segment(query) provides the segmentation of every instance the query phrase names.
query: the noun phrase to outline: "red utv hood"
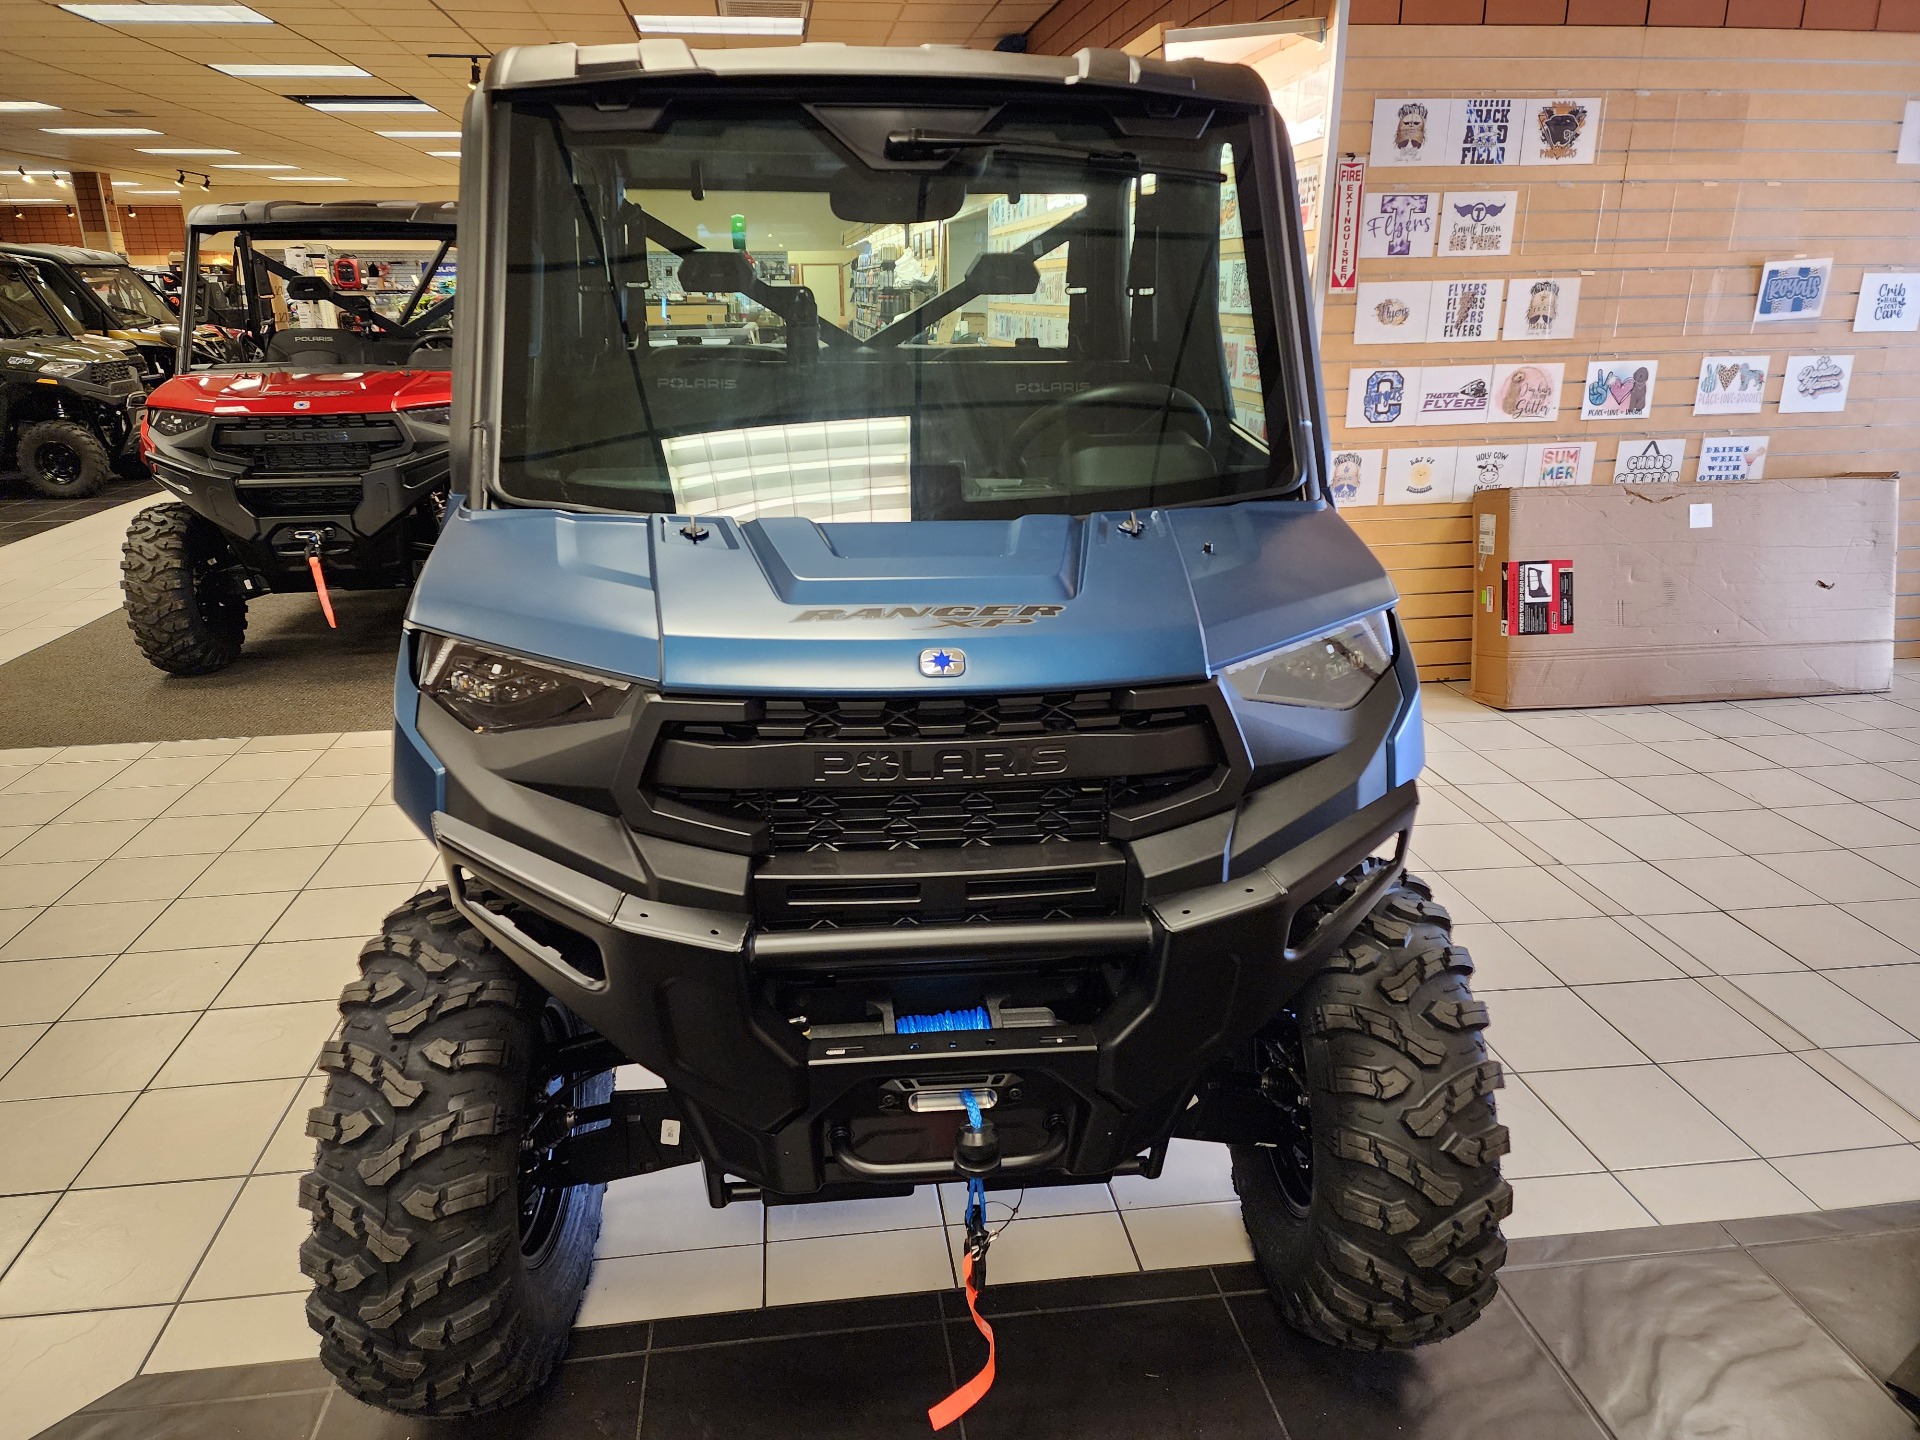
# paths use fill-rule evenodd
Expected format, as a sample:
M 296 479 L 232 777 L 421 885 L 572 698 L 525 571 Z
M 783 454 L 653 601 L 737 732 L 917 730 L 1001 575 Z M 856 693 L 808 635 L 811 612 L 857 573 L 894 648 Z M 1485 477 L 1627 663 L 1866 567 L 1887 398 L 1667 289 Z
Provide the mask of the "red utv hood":
M 187 410 L 224 415 L 335 414 L 377 413 L 400 408 L 451 404 L 451 373 L 443 370 L 262 368 L 210 371 L 174 376 L 148 394 L 148 408 Z

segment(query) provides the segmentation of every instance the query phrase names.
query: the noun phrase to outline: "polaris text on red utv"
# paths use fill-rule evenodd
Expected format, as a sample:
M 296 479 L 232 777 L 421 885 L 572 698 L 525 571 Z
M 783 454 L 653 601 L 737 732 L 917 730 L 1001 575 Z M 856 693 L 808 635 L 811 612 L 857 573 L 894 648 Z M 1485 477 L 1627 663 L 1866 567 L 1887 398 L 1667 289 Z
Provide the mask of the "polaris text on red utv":
M 1289 149 L 1260 79 L 1243 68 L 1087 51 L 1070 58 L 822 46 L 704 51 L 655 42 L 508 51 L 469 104 L 463 143 L 464 266 L 453 425 L 456 508 L 414 593 L 397 679 L 396 800 L 440 848 L 448 883 L 394 912 L 344 995 L 304 1198 L 315 1224 L 302 1252 L 325 1362 L 349 1391 L 384 1407 L 439 1414 L 497 1408 L 541 1384 L 562 1351 L 590 1267 L 604 1181 L 697 1163 L 714 1206 L 892 1195 L 931 1182 L 967 1181 L 965 1277 L 983 1279 L 982 1194 L 1159 1175 L 1173 1137 L 1228 1144 L 1252 1248 L 1286 1318 L 1320 1340 L 1362 1348 L 1419 1345 L 1467 1326 L 1494 1295 L 1508 1195 L 1491 1095 L 1500 1079 L 1446 914 L 1403 868 L 1423 754 L 1417 678 L 1386 575 L 1329 503 L 1325 433 Z M 615 1091 L 612 1070 L 635 1060 L 666 1087 Z
M 248 599 L 274 591 L 315 591 L 331 622 L 330 591 L 403 588 L 412 584 L 438 531 L 447 492 L 455 206 L 407 201 L 330 203 L 260 202 L 197 207 L 188 217 L 185 316 L 223 315 L 225 343 L 247 359 L 211 361 L 184 325 L 175 374 L 150 394 L 141 443 L 156 480 L 179 499 L 143 510 L 129 529 L 123 566 L 127 613 L 136 641 L 154 665 L 178 675 L 204 674 L 231 664 L 243 646 Z M 209 294 L 205 265 L 231 252 L 244 312 Z

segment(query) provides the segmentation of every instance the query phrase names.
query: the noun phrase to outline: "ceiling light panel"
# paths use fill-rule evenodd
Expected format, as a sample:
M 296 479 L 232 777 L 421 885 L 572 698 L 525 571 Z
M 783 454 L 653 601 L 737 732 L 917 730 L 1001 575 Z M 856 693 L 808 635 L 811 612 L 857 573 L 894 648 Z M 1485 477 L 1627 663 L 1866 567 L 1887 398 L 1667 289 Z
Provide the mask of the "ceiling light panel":
M 191 147 L 136 147 L 138 153 L 163 156 L 197 156 L 234 155 L 240 152 L 227 148 Z
M 801 16 L 737 15 L 732 16 L 633 14 L 633 22 L 640 33 L 712 36 L 769 36 L 800 37 L 804 34 L 805 20 Z
M 148 24 L 188 25 L 202 24 L 215 25 L 243 24 L 270 25 L 275 22 L 244 5 L 219 4 L 205 5 L 188 4 L 142 3 L 94 4 L 62 4 L 59 8 L 89 20 L 113 26 Z
M 456 159 L 460 157 L 461 151 L 457 149 L 453 150 L 434 150 L 427 152 L 430 156 L 440 158 Z
M 435 113 L 435 107 L 410 96 L 289 95 L 288 99 L 322 112 L 346 114 L 357 113 Z
M 238 171 L 287 171 L 298 167 L 279 163 L 216 163 L 213 168 Z
M 315 175 L 281 174 L 268 177 L 274 181 L 281 183 L 348 183 L 346 177 Z
M 208 67 L 235 78 L 370 78 L 370 72 L 355 65 L 317 63 L 305 64 L 213 63 Z
M 21 112 L 45 112 L 58 111 L 61 107 L 37 101 L 15 100 L 0 100 L 0 112 L 14 113 Z
M 461 139 L 461 130 L 381 130 L 374 132 L 383 138 L 404 139 Z
M 136 127 L 41 127 L 43 133 L 72 137 L 121 137 L 160 136 L 163 132 L 148 128 Z

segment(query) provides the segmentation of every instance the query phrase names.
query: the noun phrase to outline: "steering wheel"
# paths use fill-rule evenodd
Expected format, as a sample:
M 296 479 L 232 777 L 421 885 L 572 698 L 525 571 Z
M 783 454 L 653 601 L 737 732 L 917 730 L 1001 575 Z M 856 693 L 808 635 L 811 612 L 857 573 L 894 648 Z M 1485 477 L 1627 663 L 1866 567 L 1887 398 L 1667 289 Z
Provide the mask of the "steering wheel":
M 411 347 L 414 352 L 431 351 L 452 351 L 454 342 L 452 334 L 447 330 L 438 330 L 421 335 L 414 339 Z
M 1051 439 L 1055 432 L 1076 424 L 1084 412 L 1103 410 L 1140 412 L 1131 425 L 1103 427 L 1096 434 L 1138 434 L 1165 426 L 1191 436 L 1203 446 L 1211 444 L 1213 422 L 1204 404 L 1186 391 L 1159 382 L 1118 382 L 1092 387 L 1046 406 L 1029 416 L 1013 433 L 1006 457 L 1014 473 L 1026 474 L 1026 457 L 1043 438 Z

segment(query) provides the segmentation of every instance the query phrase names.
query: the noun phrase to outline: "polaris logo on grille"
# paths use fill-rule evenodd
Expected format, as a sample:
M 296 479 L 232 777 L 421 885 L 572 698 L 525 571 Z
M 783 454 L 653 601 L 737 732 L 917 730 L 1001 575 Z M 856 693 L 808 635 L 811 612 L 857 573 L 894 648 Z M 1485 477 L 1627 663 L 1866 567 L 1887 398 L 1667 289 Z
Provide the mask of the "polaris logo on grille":
M 824 748 L 813 751 L 813 783 L 852 782 L 863 784 L 907 784 L 931 782 L 978 781 L 1059 775 L 1067 769 L 1067 750 L 1058 744 L 887 748 Z

